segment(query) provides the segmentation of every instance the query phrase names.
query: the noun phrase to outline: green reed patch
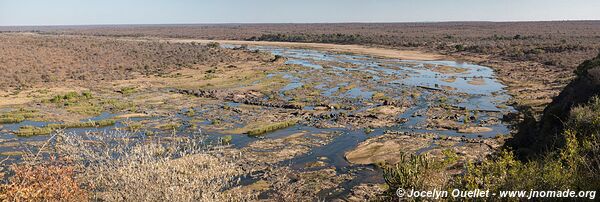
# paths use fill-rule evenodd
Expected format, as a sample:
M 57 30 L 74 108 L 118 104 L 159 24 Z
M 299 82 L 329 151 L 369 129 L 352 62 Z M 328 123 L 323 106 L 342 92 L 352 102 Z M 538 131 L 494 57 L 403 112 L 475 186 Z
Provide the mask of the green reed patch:
M 36 110 L 18 109 L 20 110 L 16 110 L 0 114 L 0 124 L 4 124 L 17 123 L 21 122 L 27 119 L 36 118 L 40 116 L 37 112 Z
M 298 122 L 298 120 L 294 120 L 291 120 L 280 122 L 267 125 L 258 127 L 247 132 L 248 135 L 251 136 L 258 136 L 266 133 L 285 128 L 293 126 L 297 124 Z
M 47 135 L 59 129 L 82 128 L 89 128 L 100 127 L 111 126 L 115 124 L 117 120 L 111 119 L 96 121 L 81 122 L 71 123 L 53 124 L 49 124 L 43 127 L 38 127 L 26 125 L 27 126 L 21 126 L 18 131 L 14 132 L 17 136 L 26 137 L 41 135 Z

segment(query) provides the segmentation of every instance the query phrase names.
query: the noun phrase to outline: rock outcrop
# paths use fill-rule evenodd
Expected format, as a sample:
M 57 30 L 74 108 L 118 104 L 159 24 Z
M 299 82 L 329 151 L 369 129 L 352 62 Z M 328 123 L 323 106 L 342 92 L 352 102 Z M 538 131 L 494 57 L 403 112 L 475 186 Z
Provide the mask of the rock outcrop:
M 600 54 L 598 56 L 579 65 L 576 71 L 576 78 L 567 85 L 558 96 L 554 98 L 552 102 L 546 107 L 540 120 L 535 124 L 527 126 L 522 126 L 520 131 L 508 145 L 514 147 L 518 153 L 533 154 L 551 150 L 563 146 L 564 142 L 564 137 L 562 133 L 564 129 L 564 123 L 568 122 L 570 112 L 573 107 L 579 106 L 588 103 L 592 97 L 600 95 Z

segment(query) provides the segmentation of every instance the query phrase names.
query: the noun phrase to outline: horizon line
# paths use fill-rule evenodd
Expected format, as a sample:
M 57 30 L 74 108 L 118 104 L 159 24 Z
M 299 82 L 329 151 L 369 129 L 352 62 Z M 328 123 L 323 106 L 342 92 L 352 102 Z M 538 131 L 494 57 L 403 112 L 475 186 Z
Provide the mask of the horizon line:
M 267 25 L 288 24 L 399 24 L 422 23 L 475 23 L 480 22 L 495 23 L 536 22 L 591 22 L 600 21 L 600 19 L 568 19 L 566 20 L 512 20 L 500 21 L 478 20 L 473 20 L 441 21 L 399 21 L 363 22 L 359 21 L 351 22 L 353 21 L 343 22 L 234 22 L 212 23 L 109 23 L 87 24 L 48 24 L 40 25 L 42 24 L 20 25 L 0 25 L 0 27 L 53 27 L 80 26 L 84 27 L 89 26 L 150 26 L 179 25 L 259 25 L 263 24 Z

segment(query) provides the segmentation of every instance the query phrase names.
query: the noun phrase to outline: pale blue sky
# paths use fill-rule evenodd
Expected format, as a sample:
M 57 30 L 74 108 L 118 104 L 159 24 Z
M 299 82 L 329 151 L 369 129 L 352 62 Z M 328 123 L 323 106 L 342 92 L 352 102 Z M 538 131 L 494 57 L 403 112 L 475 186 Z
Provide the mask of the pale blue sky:
M 526 21 L 549 20 L 600 20 L 600 0 L 293 0 L 138 0 L 0 0 L 0 26 L 13 25 L 71 25 L 94 24 L 161 24 L 184 23 L 294 23 L 327 22 L 419 22 L 442 21 Z

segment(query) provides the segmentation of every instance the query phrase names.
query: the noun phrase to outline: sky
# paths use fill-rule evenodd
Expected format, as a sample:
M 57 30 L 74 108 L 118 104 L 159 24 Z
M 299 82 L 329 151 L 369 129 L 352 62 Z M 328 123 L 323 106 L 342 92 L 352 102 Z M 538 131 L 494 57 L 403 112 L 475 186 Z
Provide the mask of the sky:
M 107 24 L 198 24 L 221 23 L 322 23 L 345 22 L 429 22 L 452 21 L 537 21 L 560 20 L 600 20 L 600 0 L 127 0 L 0 0 L 0 26 L 31 25 L 84 25 Z

